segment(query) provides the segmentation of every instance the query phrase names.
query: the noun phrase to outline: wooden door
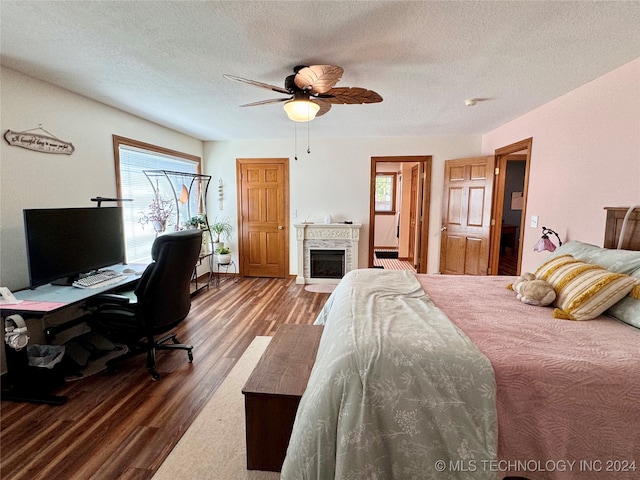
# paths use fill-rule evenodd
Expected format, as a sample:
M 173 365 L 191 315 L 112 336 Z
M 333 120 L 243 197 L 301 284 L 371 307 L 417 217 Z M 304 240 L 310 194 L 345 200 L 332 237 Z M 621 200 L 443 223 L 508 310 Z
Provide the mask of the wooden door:
M 240 270 L 244 276 L 265 277 L 287 277 L 289 265 L 289 233 L 288 212 L 289 208 L 288 191 L 288 159 L 237 159 L 238 183 L 239 243 Z
M 415 245 L 416 228 L 417 218 L 417 205 L 418 199 L 417 195 L 418 187 L 418 164 L 411 168 L 410 185 L 410 193 L 411 203 L 410 201 L 409 236 L 408 253 L 410 261 L 414 263 L 414 267 L 417 263 Z
M 445 177 L 444 182 L 441 239 L 440 273 L 447 274 L 487 275 L 490 246 L 490 230 L 495 156 L 482 157 L 451 160 L 445 162 Z

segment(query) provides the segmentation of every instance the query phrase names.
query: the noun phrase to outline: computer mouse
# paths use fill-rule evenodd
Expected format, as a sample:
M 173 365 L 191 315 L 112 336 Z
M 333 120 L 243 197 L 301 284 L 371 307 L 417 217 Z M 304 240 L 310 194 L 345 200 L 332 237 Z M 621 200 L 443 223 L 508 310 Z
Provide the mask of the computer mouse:
M 123 270 L 123 273 L 128 274 L 135 274 L 136 272 L 136 270 L 129 268 L 127 268 Z

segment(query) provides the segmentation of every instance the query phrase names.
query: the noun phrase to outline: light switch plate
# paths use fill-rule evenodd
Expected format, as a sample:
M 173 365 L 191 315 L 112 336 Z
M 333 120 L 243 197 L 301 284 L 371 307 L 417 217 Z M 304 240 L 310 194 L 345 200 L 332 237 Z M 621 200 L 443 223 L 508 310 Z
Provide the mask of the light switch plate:
M 539 217 L 534 215 L 532 217 L 531 215 L 531 220 L 530 225 L 532 228 L 536 228 L 538 227 L 538 223 Z

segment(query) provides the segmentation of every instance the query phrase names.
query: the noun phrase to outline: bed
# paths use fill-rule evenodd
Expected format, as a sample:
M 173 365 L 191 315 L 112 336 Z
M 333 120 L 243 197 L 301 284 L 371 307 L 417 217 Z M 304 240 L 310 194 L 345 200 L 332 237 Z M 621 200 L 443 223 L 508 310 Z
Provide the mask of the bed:
M 321 479 L 498 479 L 521 476 L 531 480 L 580 479 L 631 479 L 640 476 L 640 300 L 632 295 L 640 284 L 640 252 L 606 249 L 579 242 L 568 242 L 544 260 L 569 263 L 577 269 L 601 272 L 632 285 L 611 308 L 589 320 L 573 321 L 553 317 L 558 308 L 530 306 L 518 301 L 507 286 L 515 277 L 476 277 L 414 274 L 410 272 L 364 269 L 348 273 L 333 292 L 315 323 L 326 325 L 307 389 L 301 400 L 281 475 L 282 480 Z M 634 227 L 640 215 L 633 214 L 630 221 Z

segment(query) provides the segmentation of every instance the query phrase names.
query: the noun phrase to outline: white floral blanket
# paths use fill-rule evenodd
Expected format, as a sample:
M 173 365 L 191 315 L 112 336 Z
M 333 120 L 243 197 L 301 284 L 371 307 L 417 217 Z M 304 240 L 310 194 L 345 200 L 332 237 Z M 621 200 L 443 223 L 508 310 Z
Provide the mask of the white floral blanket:
M 316 323 L 325 324 L 325 329 L 307 389 L 301 400 L 281 476 L 283 480 L 372 479 L 496 479 L 496 472 L 482 466 L 496 461 L 497 443 L 497 422 L 495 380 L 490 362 L 462 332 L 431 302 L 412 272 L 372 270 L 354 270 L 346 275 L 328 300 Z

